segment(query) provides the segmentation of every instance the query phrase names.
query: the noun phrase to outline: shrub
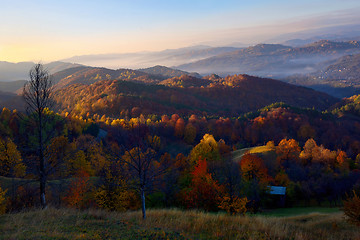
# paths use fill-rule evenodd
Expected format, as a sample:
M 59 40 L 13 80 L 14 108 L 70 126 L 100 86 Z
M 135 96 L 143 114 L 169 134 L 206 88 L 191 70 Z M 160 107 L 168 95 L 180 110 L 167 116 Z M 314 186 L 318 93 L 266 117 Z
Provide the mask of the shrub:
M 0 215 L 5 213 L 6 209 L 6 199 L 5 195 L 7 191 L 8 190 L 2 190 L 1 186 L 0 188 Z
M 354 195 L 353 197 L 349 197 L 348 199 L 344 201 L 344 213 L 347 217 L 349 222 L 354 224 L 358 226 L 360 226 L 360 197 L 357 195 L 355 191 L 354 190 Z
M 224 210 L 229 213 L 234 214 L 239 214 L 244 215 L 247 211 L 246 205 L 247 205 L 249 201 L 248 201 L 247 197 L 242 198 L 236 197 L 235 196 L 232 200 L 230 197 L 226 196 L 225 196 L 219 206 L 219 208 Z

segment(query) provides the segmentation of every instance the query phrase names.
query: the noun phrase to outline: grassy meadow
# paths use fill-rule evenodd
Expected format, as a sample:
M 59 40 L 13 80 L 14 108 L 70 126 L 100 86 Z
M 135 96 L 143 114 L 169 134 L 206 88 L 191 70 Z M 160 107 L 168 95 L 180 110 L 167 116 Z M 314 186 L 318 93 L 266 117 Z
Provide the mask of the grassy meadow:
M 360 239 L 360 229 L 347 223 L 342 212 L 338 210 L 323 209 L 322 213 L 320 209 L 308 209 L 308 214 L 296 215 L 306 209 L 295 209 L 295 214 L 288 211 L 285 217 L 277 217 L 273 215 L 237 216 L 232 216 L 222 213 L 206 213 L 197 211 L 165 210 L 149 210 L 145 222 L 141 217 L 141 211 L 127 212 L 108 212 L 101 210 L 83 210 L 49 208 L 45 210 L 32 210 L 24 212 L 4 215 L 0 216 L 0 239 L 297 239 L 301 240 L 324 239 Z

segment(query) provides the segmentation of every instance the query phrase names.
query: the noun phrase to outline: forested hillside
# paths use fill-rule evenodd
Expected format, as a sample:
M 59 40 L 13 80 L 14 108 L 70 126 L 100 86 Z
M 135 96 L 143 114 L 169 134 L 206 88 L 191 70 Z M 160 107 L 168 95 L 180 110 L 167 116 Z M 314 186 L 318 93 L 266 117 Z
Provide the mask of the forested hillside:
M 314 108 L 323 110 L 335 103 L 337 99 L 325 94 L 309 89 L 292 85 L 271 79 L 260 78 L 244 75 L 235 75 L 215 80 L 199 79 L 187 76 L 165 80 L 160 83 L 168 86 L 154 85 L 147 85 L 130 81 L 113 80 L 99 81 L 91 85 L 76 84 L 60 90 L 55 93 L 55 98 L 58 102 L 61 110 L 84 116 L 88 114 L 96 114 L 114 117 L 137 117 L 141 114 L 148 115 L 156 114 L 157 115 L 177 113 L 181 115 L 188 115 L 195 114 L 211 116 L 237 116 L 243 113 L 256 110 L 274 102 L 281 102 L 300 107 Z

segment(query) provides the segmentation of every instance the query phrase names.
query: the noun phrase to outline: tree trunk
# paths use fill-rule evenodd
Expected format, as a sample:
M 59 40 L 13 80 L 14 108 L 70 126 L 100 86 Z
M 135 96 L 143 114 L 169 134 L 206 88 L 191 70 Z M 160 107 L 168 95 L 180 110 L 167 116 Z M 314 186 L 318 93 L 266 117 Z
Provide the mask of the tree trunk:
M 145 193 L 144 188 L 141 188 L 140 191 L 141 197 L 142 213 L 143 219 L 146 219 L 146 215 L 145 200 Z
M 42 126 L 42 115 L 40 111 L 38 115 L 39 119 L 39 128 L 38 132 L 39 136 L 38 138 L 39 142 L 39 161 L 40 161 L 39 165 L 40 185 L 40 200 L 41 206 L 43 209 L 46 208 L 46 200 L 45 195 L 46 181 L 45 166 L 45 162 L 43 150 L 43 146 L 42 131 L 43 133 Z

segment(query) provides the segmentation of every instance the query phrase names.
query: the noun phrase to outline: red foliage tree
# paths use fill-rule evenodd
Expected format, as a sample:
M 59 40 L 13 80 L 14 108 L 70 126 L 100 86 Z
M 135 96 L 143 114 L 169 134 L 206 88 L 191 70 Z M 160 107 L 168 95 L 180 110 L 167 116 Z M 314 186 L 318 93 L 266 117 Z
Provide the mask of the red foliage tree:
M 208 172 L 207 161 L 204 159 L 199 159 L 198 164 L 193 168 L 195 169 L 191 172 L 192 182 L 191 187 L 184 190 L 181 194 L 186 207 L 189 208 L 194 208 L 203 209 L 208 211 L 212 211 L 217 210 L 221 200 L 220 196 L 221 197 L 224 191 L 223 187 L 219 185 L 217 181 L 213 179 L 211 174 Z
M 79 170 L 79 171 L 75 178 L 71 181 L 70 186 L 66 195 L 63 199 L 63 200 L 68 206 L 76 208 L 84 208 L 82 207 L 88 206 L 88 200 L 87 195 L 90 188 L 90 176 L 88 172 L 83 170 Z

